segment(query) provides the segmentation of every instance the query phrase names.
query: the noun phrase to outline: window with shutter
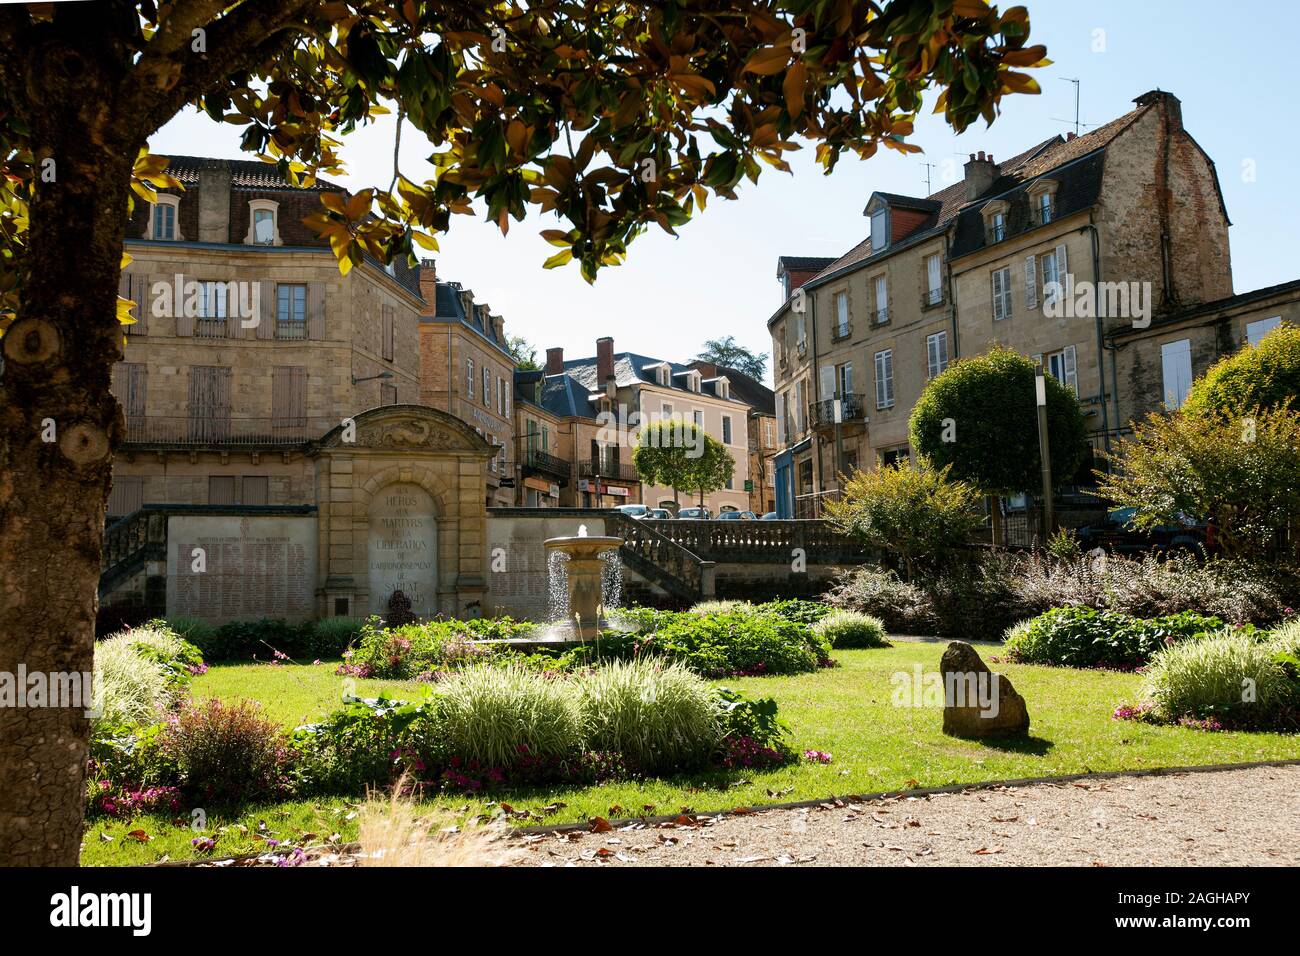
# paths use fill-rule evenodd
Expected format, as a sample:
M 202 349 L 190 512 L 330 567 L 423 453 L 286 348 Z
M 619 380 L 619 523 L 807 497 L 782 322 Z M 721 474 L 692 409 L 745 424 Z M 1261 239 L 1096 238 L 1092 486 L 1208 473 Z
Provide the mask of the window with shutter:
M 235 486 L 235 476 L 218 476 L 214 475 L 209 477 L 208 504 L 213 505 L 236 505 Z
M 1008 266 L 994 271 L 992 277 L 993 316 L 995 321 L 1007 319 L 1011 314 L 1010 270 Z
M 381 391 L 380 402 L 381 405 L 394 405 L 398 403 L 398 390 L 396 386 L 385 384 L 381 384 L 380 391 Z
M 264 505 L 268 504 L 269 481 L 267 476 L 244 476 L 241 481 L 240 503 L 247 505 Z
M 819 399 L 825 401 L 834 398 L 835 382 L 835 366 L 827 364 L 820 367 L 819 372 Z
M 1057 253 L 1053 251 L 1042 256 L 1043 287 L 1043 298 L 1045 306 L 1055 305 L 1059 299 L 1061 294 L 1060 280 Z
M 231 411 L 230 398 L 231 369 L 223 367 L 192 366 L 190 370 L 187 415 L 187 427 L 190 440 L 218 442 L 229 440 Z
M 932 379 L 945 371 L 948 365 L 948 353 L 946 332 L 939 332 L 927 336 L 927 359 L 928 377 Z
M 472 359 L 466 359 L 466 383 L 467 397 L 472 400 L 475 393 L 475 385 L 474 362 Z
M 1070 346 L 1047 356 L 1046 371 L 1064 385 L 1072 389 L 1077 394 L 1078 390 L 1077 381 L 1076 353 L 1074 346 Z
M 722 428 L 721 435 L 723 445 L 732 445 L 732 420 L 730 416 L 723 415 L 722 420 Z
M 874 280 L 875 298 L 875 319 L 878 324 L 887 322 L 889 318 L 889 307 L 887 277 L 879 276 Z
M 108 518 L 119 518 L 130 514 L 139 509 L 143 503 L 143 477 L 129 476 L 124 477 L 114 476 L 106 510 Z
M 484 407 L 490 407 L 491 403 L 491 371 L 485 364 L 481 369 L 482 387 L 481 400 Z
M 843 338 L 849 336 L 849 313 L 847 292 L 840 291 L 835 294 L 836 318 L 835 338 Z
M 305 367 L 280 366 L 272 369 L 272 427 L 277 436 L 284 436 L 288 433 L 300 433 L 306 429 L 307 371 Z
M 787 426 L 786 415 L 786 397 L 784 393 L 777 393 L 776 398 L 775 410 L 776 412 L 776 436 L 778 446 L 783 447 L 786 443 Z
M 279 339 L 306 339 L 307 304 L 307 286 L 303 284 L 279 283 L 276 288 L 277 304 L 275 337 Z
M 195 333 L 196 337 L 215 338 L 227 337 L 228 327 L 228 288 L 226 283 L 214 280 L 201 280 L 198 284 L 197 314 L 195 318 Z
M 1164 402 L 1169 411 L 1181 408 L 1186 399 L 1192 380 L 1192 369 L 1190 339 L 1185 339 L 1162 344 L 1161 352 L 1164 392 Z
M 1031 310 L 1037 307 L 1037 263 L 1035 255 L 1026 256 L 1024 269 L 1025 287 L 1025 309 Z
M 884 350 L 875 354 L 876 384 L 876 403 L 878 409 L 884 409 L 894 406 L 893 389 L 892 350 Z

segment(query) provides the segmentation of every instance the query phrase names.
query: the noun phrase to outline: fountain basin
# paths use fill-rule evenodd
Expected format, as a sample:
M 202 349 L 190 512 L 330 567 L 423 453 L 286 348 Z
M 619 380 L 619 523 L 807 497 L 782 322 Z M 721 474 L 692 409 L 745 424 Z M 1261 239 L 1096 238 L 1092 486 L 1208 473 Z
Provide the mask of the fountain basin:
M 599 632 L 603 574 L 605 566 L 604 555 L 621 547 L 624 542 L 622 538 L 611 536 L 579 535 L 550 538 L 543 541 L 547 554 L 558 553 L 566 555 L 568 559 L 565 565 L 569 603 L 569 625 L 574 636 L 583 641 L 595 638 Z

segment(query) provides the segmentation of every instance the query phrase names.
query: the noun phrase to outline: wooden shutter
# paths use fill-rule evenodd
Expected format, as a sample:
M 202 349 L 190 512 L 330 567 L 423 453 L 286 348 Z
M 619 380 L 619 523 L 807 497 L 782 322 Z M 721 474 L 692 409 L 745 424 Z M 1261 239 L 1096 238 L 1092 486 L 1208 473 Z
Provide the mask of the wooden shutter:
M 1003 318 L 1001 310 L 1001 270 L 994 270 L 991 275 L 991 289 L 993 318 L 996 320 Z
M 142 335 L 147 334 L 146 287 L 147 277 L 123 270 L 119 282 L 119 295 L 134 302 L 136 307 L 131 311 L 137 322 L 124 327 L 126 334 L 131 335 Z
M 784 448 L 786 441 L 785 425 L 786 423 L 786 397 L 784 393 L 778 393 L 776 396 L 776 405 L 775 405 L 777 428 L 777 445 Z
M 277 366 L 272 369 L 272 428 L 303 429 L 306 424 L 306 406 L 307 376 L 305 367 L 291 367 Z
M 191 337 L 195 335 L 195 316 L 186 314 L 184 284 L 187 280 L 187 276 L 181 275 L 179 279 L 181 285 L 179 303 L 174 300 L 174 276 L 158 275 L 152 275 L 149 281 L 150 293 L 160 282 L 166 287 L 162 294 L 167 303 L 163 314 L 170 312 L 174 315 L 176 332 L 176 336 Z
M 228 338 L 235 339 L 244 338 L 243 318 L 240 312 L 239 288 L 237 282 L 218 282 L 213 285 L 214 290 L 224 287 L 224 299 L 227 323 L 226 328 L 226 334 Z M 248 334 L 251 338 L 256 333 L 249 329 Z
M 1025 309 L 1034 309 L 1037 305 L 1037 262 L 1035 256 L 1031 255 L 1025 259 Z
M 208 504 L 213 505 L 235 505 L 235 476 L 218 476 L 209 476 Z
M 321 340 L 326 338 L 325 313 L 325 288 L 324 283 L 318 282 L 308 283 L 307 300 L 307 328 L 306 333 L 308 339 Z
M 1065 276 L 1068 270 L 1067 259 L 1067 249 L 1065 244 L 1061 244 L 1056 246 L 1055 252 L 1058 277 L 1057 278 L 1058 282 L 1064 290 L 1065 283 Z
M 113 476 L 112 486 L 107 505 L 107 515 L 111 517 L 121 517 L 132 513 L 140 508 L 143 502 L 143 478 L 137 476 L 123 477 Z
M 259 286 L 259 321 L 255 331 L 255 338 L 260 339 L 274 339 L 276 322 L 276 283 L 269 281 L 260 281 Z
M 267 476 L 244 476 L 241 483 L 240 502 L 245 505 L 264 505 L 268 503 L 268 489 L 269 481 Z
M 833 398 L 835 389 L 835 370 L 833 365 L 822 365 L 819 371 L 819 378 L 820 400 L 828 400 Z
M 190 371 L 188 406 L 189 437 L 193 440 L 221 441 L 230 438 L 230 397 L 231 369 L 222 367 L 193 366 Z
M 1076 354 L 1075 346 L 1072 345 L 1065 348 L 1063 354 L 1063 367 L 1065 380 L 1063 383 L 1078 393 Z

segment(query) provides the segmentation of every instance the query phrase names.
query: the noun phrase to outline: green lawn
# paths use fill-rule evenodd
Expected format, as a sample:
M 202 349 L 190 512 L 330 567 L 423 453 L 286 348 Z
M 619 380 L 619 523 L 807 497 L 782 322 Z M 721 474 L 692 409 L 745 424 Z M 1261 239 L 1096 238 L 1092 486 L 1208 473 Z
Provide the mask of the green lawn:
M 1300 734 L 1217 733 L 1112 720 L 1115 705 L 1136 699 L 1141 677 L 1130 674 L 999 664 L 1030 706 L 1031 739 L 1016 745 L 967 742 L 941 734 L 941 709 L 895 707 L 890 676 L 920 663 L 928 671 L 936 669 L 944 644 L 901 644 L 893 648 L 835 652 L 838 668 L 794 677 L 739 678 L 720 682 L 752 697 L 775 696 L 796 748 L 829 751 L 835 759 L 828 765 L 807 762 L 765 773 L 709 773 L 677 778 L 502 793 L 483 799 L 448 794 L 438 802 L 463 814 L 483 811 L 489 798 L 532 810 L 560 801 L 568 806 L 546 816 L 546 823 L 570 822 L 595 816 L 631 816 L 643 812 L 709 811 L 843 794 L 1083 772 L 1300 758 Z M 321 716 L 336 705 L 343 686 L 330 664 L 271 667 L 252 665 L 214 666 L 194 683 L 195 696 L 246 697 L 262 701 L 273 716 L 290 726 Z M 209 819 L 209 833 L 227 826 L 217 845 L 225 853 L 251 852 L 263 846 L 256 836 L 259 821 L 275 839 L 295 839 L 303 833 L 355 835 L 355 824 L 349 818 L 357 801 L 340 798 L 257 808 L 236 819 Z M 82 861 L 87 864 L 146 862 L 168 854 L 174 859 L 190 856 L 192 832 L 160 817 L 140 817 L 128 824 L 95 820 L 88 827 Z M 397 696 L 419 684 L 359 680 L 356 692 L 367 696 L 387 687 Z M 139 828 L 154 838 L 145 844 L 126 835 Z

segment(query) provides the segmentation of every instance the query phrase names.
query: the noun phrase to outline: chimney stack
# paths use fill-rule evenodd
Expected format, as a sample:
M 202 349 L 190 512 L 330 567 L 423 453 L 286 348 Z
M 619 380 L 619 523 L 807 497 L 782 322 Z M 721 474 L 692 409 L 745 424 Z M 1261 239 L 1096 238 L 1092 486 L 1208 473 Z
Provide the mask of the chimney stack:
M 603 386 L 610 380 L 614 378 L 614 350 L 612 337 L 607 336 L 596 339 L 597 359 L 597 377 L 598 385 Z
M 200 163 L 198 189 L 198 241 L 225 244 L 231 243 L 230 224 L 231 173 L 228 160 L 206 159 Z M 177 222 L 177 232 L 179 236 L 180 226 Z
M 564 370 L 564 356 L 562 347 L 555 347 L 546 349 L 546 375 L 555 375 L 562 374 Z
M 1154 103 L 1164 116 L 1169 131 L 1180 131 L 1183 127 L 1180 100 L 1171 93 L 1157 89 L 1148 92 L 1136 98 L 1133 102 L 1140 106 L 1146 106 Z
M 418 272 L 419 278 L 419 289 L 421 297 L 425 300 L 425 306 L 423 314 L 430 316 L 436 315 L 436 292 L 437 280 L 435 259 L 421 259 Z
M 992 186 L 997 174 L 997 167 L 991 156 L 987 156 L 981 151 L 977 155 L 972 153 L 964 168 L 965 176 L 965 191 L 967 201 L 974 201 L 988 191 Z

